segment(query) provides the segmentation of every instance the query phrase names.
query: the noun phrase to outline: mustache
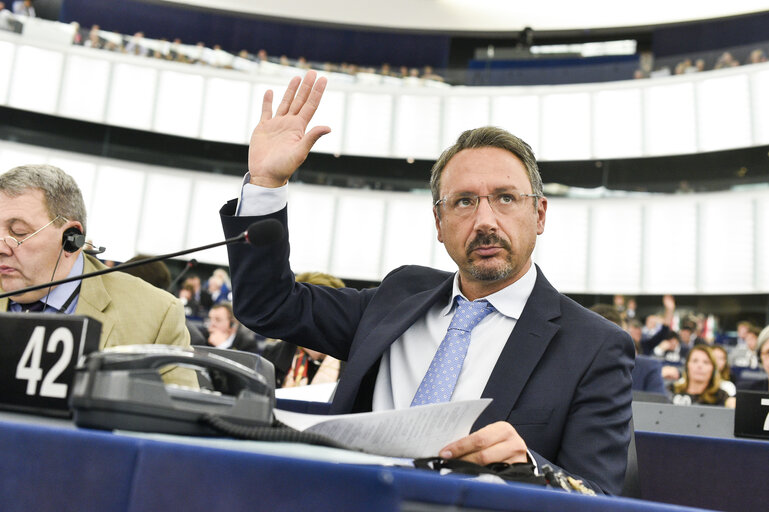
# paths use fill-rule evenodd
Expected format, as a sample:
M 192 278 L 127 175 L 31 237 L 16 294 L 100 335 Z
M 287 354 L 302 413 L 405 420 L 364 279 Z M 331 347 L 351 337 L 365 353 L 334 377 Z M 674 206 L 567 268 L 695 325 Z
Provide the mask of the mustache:
M 511 252 L 511 247 L 509 243 L 494 233 L 486 233 L 484 234 L 480 234 L 473 239 L 468 246 L 466 252 L 468 256 L 478 247 L 496 245 Z

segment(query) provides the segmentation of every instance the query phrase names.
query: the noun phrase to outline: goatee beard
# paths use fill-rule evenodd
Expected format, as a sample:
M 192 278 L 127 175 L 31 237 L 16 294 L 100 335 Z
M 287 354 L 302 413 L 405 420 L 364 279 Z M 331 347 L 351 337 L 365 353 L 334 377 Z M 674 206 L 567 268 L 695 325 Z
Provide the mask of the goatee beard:
M 510 245 L 507 241 L 502 239 L 494 233 L 486 233 L 484 234 L 479 234 L 469 245 L 466 251 L 468 258 L 468 265 L 467 272 L 475 279 L 481 281 L 496 281 L 503 280 L 511 276 L 513 272 L 512 257 L 512 253 Z M 496 245 L 506 250 L 507 254 L 503 263 L 496 267 L 483 267 L 472 261 L 471 256 L 472 251 L 481 246 L 489 246 Z

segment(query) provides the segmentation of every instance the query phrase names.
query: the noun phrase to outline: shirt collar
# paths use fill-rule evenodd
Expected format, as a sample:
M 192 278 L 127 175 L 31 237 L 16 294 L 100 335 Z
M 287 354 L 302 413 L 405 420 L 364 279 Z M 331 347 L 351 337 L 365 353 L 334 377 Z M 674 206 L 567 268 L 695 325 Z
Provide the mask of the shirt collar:
M 536 280 L 537 273 L 536 266 L 532 264 L 527 272 L 519 279 L 501 290 L 489 295 L 484 298 L 500 313 L 515 320 L 519 319 L 525 305 L 533 290 Z M 452 310 L 457 296 L 465 297 L 460 290 L 459 285 L 459 277 L 458 272 L 454 275 L 452 295 L 448 303 L 441 311 L 442 316 L 448 315 Z
M 68 311 L 61 311 L 61 309 L 80 284 L 80 280 L 75 281 L 59 285 L 50 292 L 47 296 L 40 299 L 41 301 L 46 303 L 48 307 L 53 307 L 65 314 Z M 78 256 L 72 268 L 67 277 L 71 277 L 83 274 L 84 262 L 82 251 Z M 71 302 L 69 310 L 74 305 Z
M 218 348 L 229 349 L 233 345 L 237 332 L 238 331 L 234 331 L 222 344 L 216 347 Z

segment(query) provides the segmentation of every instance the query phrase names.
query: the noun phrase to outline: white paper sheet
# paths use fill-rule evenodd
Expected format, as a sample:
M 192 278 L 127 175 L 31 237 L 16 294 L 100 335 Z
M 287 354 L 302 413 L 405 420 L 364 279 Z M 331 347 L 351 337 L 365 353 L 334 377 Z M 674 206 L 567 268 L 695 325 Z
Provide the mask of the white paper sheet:
M 468 434 L 474 422 L 492 399 L 478 399 L 420 406 L 405 409 L 341 415 L 312 415 L 280 410 L 274 410 L 276 419 L 298 430 L 304 430 L 326 436 L 352 449 L 356 449 L 369 453 L 397 457 L 416 458 L 437 456 L 440 449 L 452 442 Z

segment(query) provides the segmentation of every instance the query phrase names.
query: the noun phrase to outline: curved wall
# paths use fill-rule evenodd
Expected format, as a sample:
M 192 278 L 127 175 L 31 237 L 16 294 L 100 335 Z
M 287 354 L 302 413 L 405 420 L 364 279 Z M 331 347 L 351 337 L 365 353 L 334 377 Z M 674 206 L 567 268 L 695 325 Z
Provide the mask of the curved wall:
M 361 76 L 356 82 L 346 75 L 329 74 L 329 86 L 314 121 L 332 127 L 332 133 L 320 140 L 315 150 L 325 153 L 382 157 L 433 159 L 466 128 L 490 124 L 506 128 L 529 142 L 540 160 L 581 160 L 640 157 L 696 153 L 769 144 L 769 63 L 655 79 L 580 85 L 514 87 L 411 87 L 401 80 L 384 83 L 379 75 Z M 303 71 L 274 65 L 268 69 L 255 68 L 250 72 L 214 69 L 52 43 L 0 32 L 0 104 L 20 109 L 112 125 L 187 137 L 244 144 L 257 121 L 264 90 L 275 88 L 280 98 L 287 74 L 297 74 Z

